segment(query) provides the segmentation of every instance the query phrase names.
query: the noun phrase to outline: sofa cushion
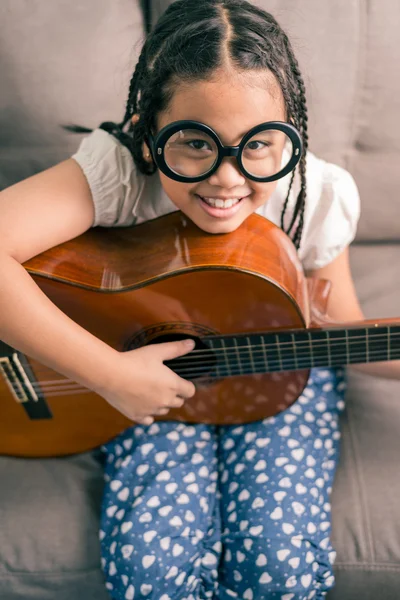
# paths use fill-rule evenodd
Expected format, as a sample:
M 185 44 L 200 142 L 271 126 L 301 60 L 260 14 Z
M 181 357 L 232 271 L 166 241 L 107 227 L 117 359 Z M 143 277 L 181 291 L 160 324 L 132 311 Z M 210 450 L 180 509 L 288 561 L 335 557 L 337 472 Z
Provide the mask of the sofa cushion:
M 400 486 L 398 474 L 400 451 L 400 393 L 398 381 L 391 381 L 354 373 L 349 371 L 349 387 L 346 399 L 347 408 L 341 422 L 342 440 L 341 456 L 332 495 L 332 542 L 337 551 L 335 570 L 337 581 L 330 600 L 376 599 L 397 600 L 400 580 L 400 506 L 398 500 L 400 493 Z
M 46 168 L 70 156 L 78 146 L 81 136 L 64 131 L 60 125 L 73 123 L 93 127 L 106 120 L 120 120 L 124 113 L 129 83 L 144 37 L 140 3 L 127 0 L 112 2 L 105 0 L 68 2 L 64 0 L 55 3 L 38 0 L 3 0 L 0 5 L 1 41 L 0 66 L 0 189 Z
M 351 600 L 358 598 L 373 600 L 378 597 L 387 600 L 397 600 L 400 576 L 400 485 L 398 476 L 400 453 L 400 386 L 398 381 L 368 376 L 348 369 L 349 387 L 346 399 L 347 408 L 342 419 L 342 445 L 341 456 L 333 490 L 332 504 L 333 524 L 333 543 L 337 550 L 336 572 L 337 582 L 334 592 L 329 596 L 329 600 Z M 400 245 L 361 245 L 351 247 L 351 264 L 356 283 L 357 291 L 367 317 L 399 317 L 400 281 L 398 277 L 398 267 L 400 260 Z
M 400 244 L 357 244 L 350 247 L 350 259 L 351 269 L 355 282 L 357 295 L 362 305 L 366 318 L 400 318 L 400 279 L 399 275 L 400 255 Z
M 103 485 L 103 468 L 96 452 L 67 457 L 46 459 L 25 459 L 0 456 L 0 596 L 2 600 L 66 600 L 81 598 L 87 600 L 107 600 L 108 596 L 100 568 L 100 554 L 98 537 L 100 502 Z

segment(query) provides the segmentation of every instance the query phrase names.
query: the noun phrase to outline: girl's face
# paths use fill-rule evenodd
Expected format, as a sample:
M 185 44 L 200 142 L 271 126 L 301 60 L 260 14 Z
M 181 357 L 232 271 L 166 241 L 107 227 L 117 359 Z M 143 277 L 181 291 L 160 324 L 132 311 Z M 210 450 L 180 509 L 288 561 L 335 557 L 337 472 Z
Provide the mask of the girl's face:
M 211 80 L 178 85 L 167 110 L 161 113 L 158 118 L 158 130 L 170 123 L 179 120 L 194 120 L 206 124 L 215 131 L 224 145 L 234 146 L 239 144 L 243 136 L 251 129 L 261 123 L 271 121 L 286 121 L 286 113 L 282 93 L 272 74 L 251 71 L 244 75 L 218 70 Z M 173 203 L 202 230 L 211 233 L 226 233 L 236 230 L 246 218 L 269 199 L 278 182 L 259 183 L 247 178 L 240 171 L 235 157 L 225 157 L 217 171 L 205 180 L 194 183 L 183 183 L 172 180 L 161 172 L 159 174 L 164 190 Z M 205 201 L 209 199 L 235 200 L 235 204 L 228 208 L 213 208 Z

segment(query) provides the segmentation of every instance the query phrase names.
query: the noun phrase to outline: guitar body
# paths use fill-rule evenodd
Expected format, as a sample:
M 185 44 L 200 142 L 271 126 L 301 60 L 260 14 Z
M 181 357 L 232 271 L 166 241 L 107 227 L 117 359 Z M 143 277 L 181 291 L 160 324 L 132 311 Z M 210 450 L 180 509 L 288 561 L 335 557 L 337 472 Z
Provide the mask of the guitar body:
M 236 232 L 223 235 L 204 234 L 179 212 L 129 229 L 91 230 L 82 236 L 34 258 L 25 265 L 43 291 L 61 310 L 87 330 L 121 352 L 147 344 L 190 336 L 198 340 L 215 335 L 304 328 L 310 324 L 307 286 L 293 246 L 285 233 L 263 218 L 253 214 Z M 107 441 L 132 423 L 96 394 L 88 392 L 35 361 L 16 355 L 24 374 L 21 378 L 22 397 L 18 402 L 9 366 L 3 357 L 3 376 L 0 380 L 0 453 L 24 456 L 49 456 L 85 451 Z M 284 372 L 209 379 L 206 374 L 196 380 L 196 395 L 181 408 L 172 411 L 162 419 L 219 424 L 232 424 L 258 420 L 284 410 L 298 398 L 307 383 L 309 369 Z M 24 377 L 28 377 L 30 384 L 37 393 L 37 400 L 31 400 L 28 384 L 23 385 Z

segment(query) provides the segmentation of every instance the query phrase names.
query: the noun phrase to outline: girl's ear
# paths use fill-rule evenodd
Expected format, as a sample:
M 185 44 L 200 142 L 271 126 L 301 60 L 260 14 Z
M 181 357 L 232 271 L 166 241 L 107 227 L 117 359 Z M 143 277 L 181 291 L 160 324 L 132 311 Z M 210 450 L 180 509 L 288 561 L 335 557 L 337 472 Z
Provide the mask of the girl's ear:
M 143 156 L 145 161 L 149 163 L 152 163 L 152 158 L 149 150 L 146 144 L 144 142 L 143 145 Z
M 142 149 L 143 157 L 146 162 L 151 163 L 152 163 L 152 157 L 149 149 L 146 143 L 144 142 L 143 141 Z
M 142 152 L 144 160 L 149 163 L 152 163 L 152 158 L 148 145 L 144 141 L 142 147 Z M 140 115 L 136 113 L 131 117 L 131 121 L 133 125 L 133 126 L 139 121 L 140 117 Z
M 131 117 L 131 121 L 134 126 L 137 122 L 138 122 L 140 117 L 139 114 L 135 113 L 137 114 L 135 114 Z

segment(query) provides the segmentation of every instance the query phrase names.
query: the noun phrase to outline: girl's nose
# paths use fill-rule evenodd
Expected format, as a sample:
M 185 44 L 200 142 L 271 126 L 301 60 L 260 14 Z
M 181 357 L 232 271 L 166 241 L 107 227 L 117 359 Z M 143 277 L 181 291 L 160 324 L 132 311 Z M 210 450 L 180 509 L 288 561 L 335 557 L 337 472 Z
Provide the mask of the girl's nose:
M 246 179 L 240 170 L 237 161 L 235 157 L 225 157 L 216 172 L 211 175 L 208 179 L 209 183 L 216 186 L 227 189 L 233 188 L 238 186 L 242 186 L 246 183 Z

